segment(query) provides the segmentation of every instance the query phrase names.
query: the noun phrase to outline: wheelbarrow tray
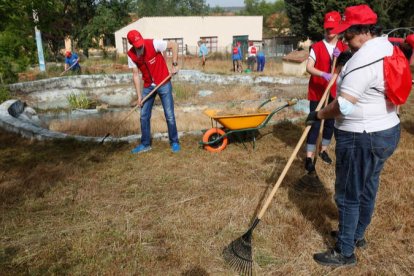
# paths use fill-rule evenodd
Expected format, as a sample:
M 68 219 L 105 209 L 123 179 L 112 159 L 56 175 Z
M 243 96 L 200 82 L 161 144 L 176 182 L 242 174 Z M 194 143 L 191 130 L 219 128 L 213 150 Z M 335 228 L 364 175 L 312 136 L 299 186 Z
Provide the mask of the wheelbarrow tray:
M 234 114 L 224 115 L 220 115 L 221 111 L 212 109 L 208 109 L 204 111 L 205 114 L 219 123 L 227 129 L 232 130 L 239 130 L 243 129 L 256 128 L 263 123 L 266 118 L 268 117 L 271 112 L 265 112 L 249 114 L 240 114 L 232 115 Z

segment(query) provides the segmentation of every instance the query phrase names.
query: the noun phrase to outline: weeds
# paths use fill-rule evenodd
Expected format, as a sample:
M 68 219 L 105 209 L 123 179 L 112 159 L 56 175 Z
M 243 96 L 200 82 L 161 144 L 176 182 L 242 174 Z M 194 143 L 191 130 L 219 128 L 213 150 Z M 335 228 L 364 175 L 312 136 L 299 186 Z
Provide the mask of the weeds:
M 173 91 L 175 92 L 176 99 L 179 100 L 188 100 L 192 98 L 194 98 L 194 96 L 196 93 L 194 85 L 192 85 L 181 83 L 174 83 Z
M 86 109 L 90 107 L 91 103 L 86 94 L 87 93 L 82 93 L 78 95 L 74 94 L 76 93 L 71 93 L 68 97 L 67 95 L 67 99 L 72 110 L 73 109 Z
M 7 100 L 11 98 L 10 92 L 8 88 L 4 86 L 0 86 L 0 103 L 2 103 Z

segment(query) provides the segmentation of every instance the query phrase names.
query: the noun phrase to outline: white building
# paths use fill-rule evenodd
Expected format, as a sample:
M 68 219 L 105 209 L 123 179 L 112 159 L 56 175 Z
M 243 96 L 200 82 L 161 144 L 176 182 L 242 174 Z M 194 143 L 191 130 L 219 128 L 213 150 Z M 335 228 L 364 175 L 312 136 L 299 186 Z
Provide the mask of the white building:
M 175 40 L 179 45 L 179 52 L 189 54 L 197 54 L 197 42 L 203 39 L 211 52 L 231 52 L 232 43 L 236 40 L 241 42 L 246 46 L 248 41 L 262 41 L 262 36 L 263 16 L 179 16 L 177 17 L 144 17 L 130 24 L 115 32 L 115 44 L 118 55 L 125 54 L 131 46 L 127 40 L 127 33 L 134 29 L 139 31 L 144 38 L 171 40 Z

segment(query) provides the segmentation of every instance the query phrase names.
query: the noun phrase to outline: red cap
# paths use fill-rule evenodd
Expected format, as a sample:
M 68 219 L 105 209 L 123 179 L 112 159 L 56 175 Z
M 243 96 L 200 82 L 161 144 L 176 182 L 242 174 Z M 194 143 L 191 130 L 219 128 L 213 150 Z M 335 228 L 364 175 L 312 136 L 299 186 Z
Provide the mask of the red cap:
M 341 16 L 339 12 L 335 11 L 333 11 L 325 14 L 324 21 L 324 29 L 330 29 L 338 27 L 339 24 L 341 20 Z
M 134 46 L 135 48 L 139 48 L 143 46 L 144 42 L 144 40 L 142 36 L 139 32 L 135 30 L 128 31 L 127 38 L 130 44 Z
M 331 33 L 338 34 L 343 32 L 351 26 L 354 25 L 369 25 L 377 23 L 377 15 L 369 6 L 364 4 L 364 5 L 353 6 L 346 8 L 344 13 L 343 18 L 339 25 L 331 31 Z
M 67 50 L 69 51 L 66 51 L 65 55 L 66 57 L 70 57 L 71 55 L 71 51 Z
M 390 42 L 399 44 L 404 42 L 404 39 L 402 38 L 392 37 L 388 37 L 388 39 Z
M 406 37 L 405 42 L 408 44 L 414 49 L 414 34 L 411 34 Z

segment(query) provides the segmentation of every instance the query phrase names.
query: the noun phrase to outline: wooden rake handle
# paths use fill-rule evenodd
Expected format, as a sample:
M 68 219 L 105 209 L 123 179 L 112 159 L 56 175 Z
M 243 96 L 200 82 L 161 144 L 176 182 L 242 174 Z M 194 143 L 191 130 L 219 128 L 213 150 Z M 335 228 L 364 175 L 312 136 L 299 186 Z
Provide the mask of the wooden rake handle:
M 73 64 L 70 66 L 70 67 L 63 71 L 60 75 L 61 76 L 64 74 L 77 64 L 79 63 L 77 62 Z
M 106 138 L 110 136 L 111 133 L 120 127 L 125 120 L 139 107 L 141 106 L 137 104 L 136 106 L 132 108 L 124 118 L 112 129 L 106 134 L 100 143 L 102 144 Z M 160 87 L 166 83 L 172 76 L 170 73 L 163 81 L 162 81 L 155 87 L 154 87 L 149 94 L 142 99 L 141 104 L 142 104 L 152 96 L 158 89 Z
M 142 99 L 141 104 L 143 105 L 145 101 L 149 99 L 158 89 L 158 88 L 166 83 L 172 76 L 171 74 L 169 75 L 154 88 L 153 89 L 149 94 Z
M 315 164 L 318 158 L 318 154 L 320 150 L 321 147 L 320 144 L 322 140 L 322 136 L 324 127 L 325 120 L 323 118 L 320 123 L 320 127 L 318 136 L 316 144 L 316 151 L 314 157 L 314 164 Z M 334 57 L 332 66 L 331 71 L 332 76 L 334 74 L 337 61 L 337 57 Z M 328 95 L 325 100 L 322 108 L 328 105 L 330 92 Z
M 295 158 L 307 135 L 310 130 L 311 126 L 309 124 L 305 129 L 296 146 L 288 161 L 283 170 L 272 190 L 266 200 L 257 217 L 260 220 L 266 211 L 270 204 L 276 192 L 281 184 L 289 169 Z M 324 103 L 328 95 L 331 88 L 335 82 L 338 75 L 339 74 L 335 73 L 329 83 L 315 111 L 319 111 Z

